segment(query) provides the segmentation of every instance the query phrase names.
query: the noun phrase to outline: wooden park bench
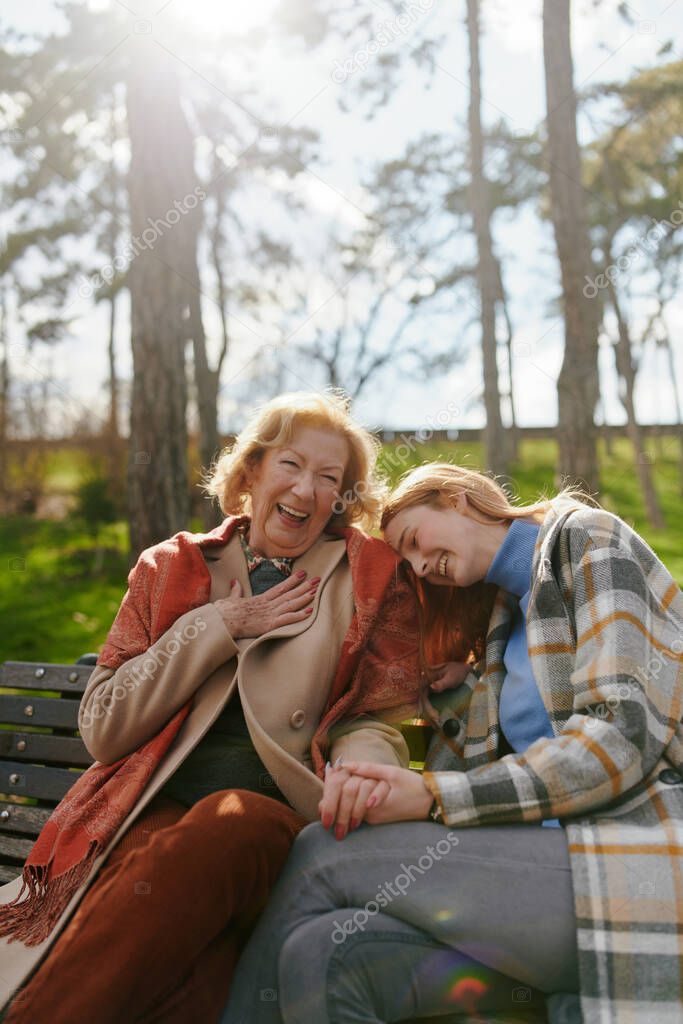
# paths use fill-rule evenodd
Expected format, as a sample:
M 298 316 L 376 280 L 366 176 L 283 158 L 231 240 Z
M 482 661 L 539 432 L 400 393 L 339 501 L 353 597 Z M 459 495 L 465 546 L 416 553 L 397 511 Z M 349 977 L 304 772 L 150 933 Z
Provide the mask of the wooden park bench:
M 77 778 L 93 761 L 78 733 L 77 720 L 80 701 L 97 656 L 89 653 L 72 665 L 18 662 L 6 662 L 0 668 L 0 884 L 10 880 L 21 873 L 22 866 L 46 820 Z
M 71 665 L 19 662 L 7 662 L 0 666 L 0 885 L 21 873 L 22 866 L 47 818 L 77 778 L 93 761 L 78 733 L 77 720 L 79 704 L 97 655 L 87 654 Z M 407 723 L 404 728 L 414 763 L 424 761 L 427 730 L 419 723 Z M 5 693 L 6 688 L 19 692 Z

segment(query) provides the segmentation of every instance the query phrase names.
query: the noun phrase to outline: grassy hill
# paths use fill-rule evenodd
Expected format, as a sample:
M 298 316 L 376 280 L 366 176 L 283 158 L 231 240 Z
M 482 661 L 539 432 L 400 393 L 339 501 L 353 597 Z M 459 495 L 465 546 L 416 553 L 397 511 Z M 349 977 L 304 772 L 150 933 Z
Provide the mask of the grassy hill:
M 4 627 L 0 636 L 0 659 L 70 661 L 87 651 L 96 651 L 104 640 L 126 588 L 127 560 L 127 529 L 123 521 L 102 529 L 98 544 L 105 550 L 99 565 L 92 540 L 83 525 L 72 519 L 57 521 L 13 518 L 0 520 L 0 555 L 4 571 L 0 576 L 0 610 Z M 660 453 L 651 441 L 648 452 L 667 523 L 665 531 L 650 531 L 646 525 L 630 448 L 626 440 L 616 439 L 611 457 L 602 452 L 603 489 L 600 502 L 636 527 L 667 565 L 679 583 L 683 583 L 683 530 L 681 526 L 677 442 L 665 437 Z M 412 440 L 410 447 L 400 438 L 384 448 L 383 465 L 392 482 L 413 464 L 440 459 L 459 462 L 475 467 L 480 465 L 481 451 L 478 445 L 457 443 L 419 444 Z M 511 475 L 519 498 L 524 501 L 555 490 L 556 445 L 551 441 L 534 439 L 521 442 L 520 458 Z M 78 463 L 73 453 L 60 453 L 48 485 L 56 493 L 78 481 Z

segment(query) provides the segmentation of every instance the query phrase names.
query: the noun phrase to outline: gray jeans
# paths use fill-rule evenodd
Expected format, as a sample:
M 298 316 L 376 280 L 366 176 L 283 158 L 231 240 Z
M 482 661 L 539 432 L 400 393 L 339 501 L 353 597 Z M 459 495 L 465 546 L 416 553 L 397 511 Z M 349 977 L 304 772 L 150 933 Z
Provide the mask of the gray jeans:
M 407 822 L 380 826 L 362 826 L 340 843 L 318 823 L 306 827 L 296 840 L 291 855 L 239 963 L 221 1024 L 372 1024 L 448 1015 L 448 1019 L 514 1019 L 515 1012 L 543 1002 L 542 993 L 578 993 L 577 938 L 565 829 L 518 825 L 456 829 L 430 822 Z

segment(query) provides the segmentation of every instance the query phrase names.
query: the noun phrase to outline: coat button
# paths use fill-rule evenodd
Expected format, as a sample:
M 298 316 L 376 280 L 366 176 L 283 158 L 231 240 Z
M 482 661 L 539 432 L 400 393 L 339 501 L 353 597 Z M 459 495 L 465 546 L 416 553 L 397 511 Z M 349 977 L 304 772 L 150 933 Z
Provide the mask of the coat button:
M 459 734 L 461 727 L 460 721 L 456 718 L 450 718 L 445 721 L 442 726 L 442 730 L 445 735 L 450 738 L 454 738 Z
M 304 724 L 305 720 L 305 713 L 303 709 L 298 709 L 291 715 L 290 720 L 290 724 L 292 728 L 297 729 L 301 728 Z
M 682 783 L 683 779 L 678 771 L 672 768 L 668 768 L 663 770 L 659 773 L 658 780 L 666 784 L 673 785 Z

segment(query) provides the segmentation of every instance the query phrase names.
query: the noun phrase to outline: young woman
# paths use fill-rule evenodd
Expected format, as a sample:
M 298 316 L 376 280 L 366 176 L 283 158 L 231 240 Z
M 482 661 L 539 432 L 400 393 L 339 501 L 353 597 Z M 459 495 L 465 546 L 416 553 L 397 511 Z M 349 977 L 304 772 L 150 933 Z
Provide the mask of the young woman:
M 500 486 L 483 474 L 445 464 L 429 464 L 406 475 L 382 516 L 386 540 L 413 568 L 422 611 L 424 656 L 439 667 L 424 709 L 436 728 L 424 774 L 347 760 L 321 803 L 322 824 L 309 826 L 300 835 L 266 912 L 243 957 L 223 1022 L 343 1024 L 403 1020 L 451 1012 L 498 1018 L 546 993 L 549 1020 L 594 1022 L 681 1021 L 683 954 L 679 936 L 683 911 L 683 596 L 667 570 L 639 536 L 616 516 L 564 494 L 526 507 L 513 506 Z M 341 847 L 323 826 L 339 821 L 375 825 L 353 829 Z M 476 661 L 460 686 L 438 692 L 445 678 L 454 679 L 470 652 Z

